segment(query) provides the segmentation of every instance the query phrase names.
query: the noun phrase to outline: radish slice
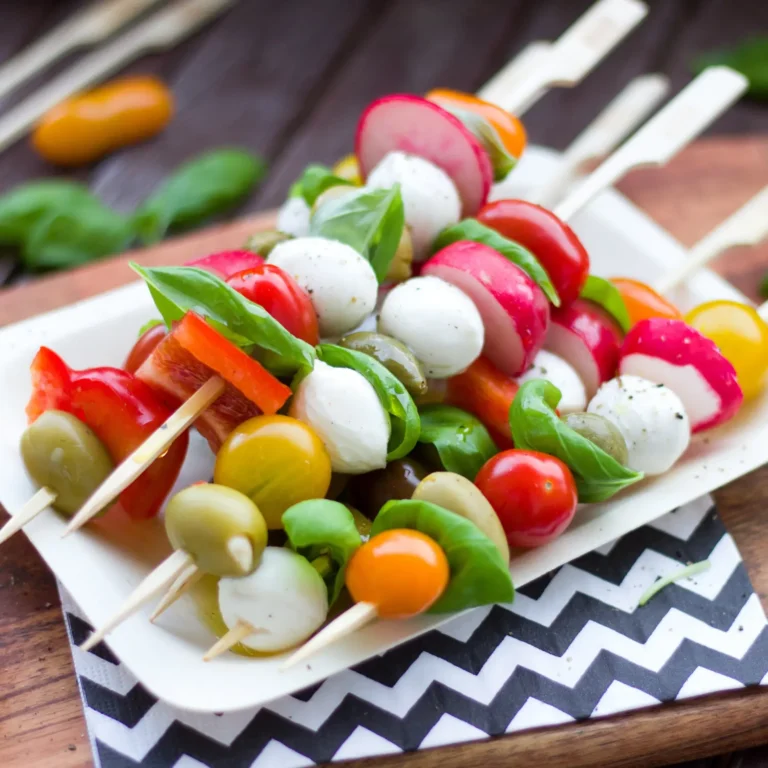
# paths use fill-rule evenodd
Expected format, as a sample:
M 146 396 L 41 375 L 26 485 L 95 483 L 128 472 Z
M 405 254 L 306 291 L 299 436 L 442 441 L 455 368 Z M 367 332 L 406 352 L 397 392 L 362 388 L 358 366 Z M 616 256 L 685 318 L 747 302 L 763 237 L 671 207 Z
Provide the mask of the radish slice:
M 717 426 L 732 418 L 738 410 L 743 400 L 743 395 L 733 366 L 719 351 L 713 342 L 682 321 L 673 319 L 651 318 L 640 322 L 634 326 L 627 336 L 622 347 L 619 368 L 621 374 L 632 374 L 667 386 L 680 397 L 688 414 L 693 432 L 699 432 Z
M 473 216 L 486 201 L 493 181 L 493 169 L 487 153 L 480 143 L 461 121 L 435 103 L 411 94 L 397 94 L 383 97 L 371 103 L 363 113 L 357 126 L 355 152 L 364 179 L 389 152 L 399 151 L 422 157 L 440 167 L 451 177 L 459 192 L 463 205 L 462 216 Z
M 250 251 L 244 250 L 232 250 L 212 254 L 187 261 L 183 266 L 196 267 L 211 272 L 224 280 L 242 271 L 253 268 L 266 262 L 263 257 Z
M 611 379 L 616 373 L 622 339 L 622 332 L 616 322 L 598 307 L 590 302 L 583 300 L 577 300 L 568 306 L 560 309 L 552 314 L 552 320 L 545 344 L 546 348 L 566 361 L 575 369 L 585 386 L 588 398 L 592 397 L 602 383 Z
M 438 277 L 460 289 L 472 299 L 479 311 L 485 327 L 485 340 L 482 354 L 504 373 L 511 376 L 518 376 L 526 371 L 543 345 L 549 323 L 549 303 L 540 288 L 525 272 L 489 246 L 469 241 L 459 241 L 448 246 L 437 253 L 424 264 L 420 274 Z

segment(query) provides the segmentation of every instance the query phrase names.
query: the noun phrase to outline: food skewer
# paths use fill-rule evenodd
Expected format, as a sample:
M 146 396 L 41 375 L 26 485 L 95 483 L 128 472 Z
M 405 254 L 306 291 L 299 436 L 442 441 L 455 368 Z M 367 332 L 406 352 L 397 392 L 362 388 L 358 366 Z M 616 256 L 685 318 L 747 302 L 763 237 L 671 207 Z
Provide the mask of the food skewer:
M 548 41 L 534 41 L 529 44 L 483 86 L 477 93 L 479 98 L 492 103 L 499 103 L 511 87 L 531 76 L 533 72 L 545 62 L 552 44 Z

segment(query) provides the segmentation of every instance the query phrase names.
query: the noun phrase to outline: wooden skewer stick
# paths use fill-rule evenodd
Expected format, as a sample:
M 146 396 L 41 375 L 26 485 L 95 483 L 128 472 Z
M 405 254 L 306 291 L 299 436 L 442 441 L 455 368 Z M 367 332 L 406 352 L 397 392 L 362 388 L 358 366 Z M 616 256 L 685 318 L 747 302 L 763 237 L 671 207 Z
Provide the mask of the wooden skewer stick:
M 27 132 L 48 110 L 74 94 L 102 80 L 145 53 L 170 48 L 191 34 L 205 23 L 234 3 L 234 0 L 180 0 L 128 31 L 105 47 L 87 56 L 52 80 L 3 116 L 0 120 L 0 150 L 5 149 Z
M 173 553 L 145 578 L 118 611 L 114 614 L 80 646 L 81 650 L 88 651 L 104 639 L 109 632 L 129 617 L 138 611 L 141 607 L 164 591 L 175 579 L 193 563 L 192 556 L 182 550 L 178 550 Z
M 233 647 L 244 640 L 251 635 L 267 632 L 267 631 L 253 626 L 249 623 L 239 619 L 234 626 L 223 636 L 204 654 L 203 661 L 209 661 L 228 651 Z
M 201 579 L 204 574 L 196 565 L 192 565 L 180 574 L 161 599 L 148 620 L 152 623 L 166 610 L 188 591 Z
M 280 668 L 282 672 L 303 661 L 326 647 L 351 634 L 378 619 L 378 611 L 375 604 L 363 602 L 359 602 L 339 616 L 315 635 L 288 658 Z
M 72 51 L 101 42 L 131 22 L 152 6 L 157 4 L 160 0 L 110 0 L 106 2 L 95 2 L 81 12 L 74 15 L 0 66 L 0 98 L 4 97 L 28 79 Z
M 63 535 L 66 536 L 79 529 L 107 505 L 144 472 L 151 463 L 166 451 L 176 438 L 187 429 L 204 410 L 208 407 L 224 392 L 226 384 L 219 376 L 212 376 L 143 443 L 127 457 L 92 495 L 84 505 L 70 521 Z
M 534 41 L 529 44 L 497 73 L 477 92 L 477 96 L 486 101 L 499 104 L 504 101 L 505 94 L 529 77 L 540 67 L 544 65 L 547 60 L 552 43 L 548 41 Z M 537 98 L 541 96 L 537 94 Z
M 690 249 L 687 259 L 678 266 L 663 275 L 655 287 L 659 293 L 665 294 L 681 283 L 719 254 L 731 247 L 738 245 L 756 245 L 768 236 L 768 185 L 753 198 L 708 234 Z
M 9 520 L 0 530 L 0 544 L 3 543 L 56 500 L 57 494 L 48 488 L 44 486 L 34 494 Z
M 635 78 L 624 88 L 571 144 L 561 157 L 557 170 L 543 186 L 526 196 L 529 201 L 551 208 L 567 189 L 588 162 L 607 156 L 641 123 L 648 117 L 665 96 L 669 88 L 669 78 L 659 74 L 650 74 Z

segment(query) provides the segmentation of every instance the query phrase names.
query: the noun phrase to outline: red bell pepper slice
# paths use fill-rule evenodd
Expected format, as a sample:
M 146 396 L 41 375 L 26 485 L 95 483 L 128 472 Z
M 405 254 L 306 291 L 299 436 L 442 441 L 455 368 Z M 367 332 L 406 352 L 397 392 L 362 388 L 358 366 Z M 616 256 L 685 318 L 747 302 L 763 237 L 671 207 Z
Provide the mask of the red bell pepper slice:
M 56 353 L 42 346 L 31 365 L 33 393 L 26 410 L 30 424 L 45 410 L 56 409 L 71 413 L 91 428 L 107 449 L 115 463 L 119 464 L 167 419 L 171 411 L 161 403 L 149 387 L 130 373 L 116 368 L 102 367 L 80 370 L 71 370 Z M 120 495 L 118 504 L 133 518 L 144 519 L 156 515 L 176 480 L 185 457 L 189 436 L 185 433 L 177 438 L 165 454 L 156 460 Z

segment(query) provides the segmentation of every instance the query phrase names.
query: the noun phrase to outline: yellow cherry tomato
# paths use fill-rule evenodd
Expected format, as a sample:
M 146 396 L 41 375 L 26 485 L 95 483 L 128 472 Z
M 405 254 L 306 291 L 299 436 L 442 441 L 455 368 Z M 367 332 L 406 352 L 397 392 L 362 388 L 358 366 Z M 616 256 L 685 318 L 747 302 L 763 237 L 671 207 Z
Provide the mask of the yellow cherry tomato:
M 160 132 L 170 121 L 173 111 L 173 99 L 170 90 L 157 78 L 145 76 L 119 79 L 66 100 L 46 113 L 37 125 L 32 136 L 33 146 L 42 157 L 52 163 L 63 166 L 76 166 L 90 163 L 119 148 L 146 140 Z
M 649 286 L 640 281 L 628 278 L 611 278 L 610 281 L 618 290 L 623 299 L 633 326 L 643 320 L 658 317 L 670 319 L 681 319 L 682 315 L 676 307 Z
M 720 300 L 705 303 L 691 310 L 685 318 L 686 322 L 717 345 L 724 357 L 729 360 L 736 370 L 738 380 L 746 399 L 752 398 L 760 392 L 765 382 L 765 375 L 768 370 L 768 326 L 753 307 L 734 301 Z
M 356 185 L 362 185 L 362 180 L 357 159 L 354 154 L 349 154 L 340 160 L 333 166 L 332 170 L 334 174 Z
M 517 118 L 496 105 L 478 98 L 473 95 L 448 89 L 433 89 L 425 95 L 427 99 L 448 108 L 462 109 L 473 113 L 485 119 L 495 129 L 507 151 L 514 157 L 519 159 L 526 145 L 526 133 L 522 122 Z
M 374 536 L 356 551 L 348 564 L 346 574 L 346 584 L 351 595 L 356 602 L 368 602 L 375 605 L 382 618 L 407 618 L 424 612 L 442 595 L 449 582 L 450 571 L 446 555 L 436 542 L 421 532 L 408 529 L 392 529 Z
M 281 518 L 284 511 L 300 501 L 325 497 L 331 483 L 331 465 L 330 458 L 321 440 L 311 428 L 299 420 L 283 415 L 262 415 L 248 420 L 237 427 L 223 444 L 217 456 L 214 471 L 214 482 L 238 490 L 253 500 L 261 511 L 270 529 L 282 528 Z

